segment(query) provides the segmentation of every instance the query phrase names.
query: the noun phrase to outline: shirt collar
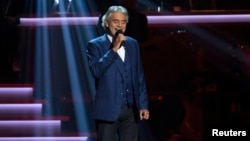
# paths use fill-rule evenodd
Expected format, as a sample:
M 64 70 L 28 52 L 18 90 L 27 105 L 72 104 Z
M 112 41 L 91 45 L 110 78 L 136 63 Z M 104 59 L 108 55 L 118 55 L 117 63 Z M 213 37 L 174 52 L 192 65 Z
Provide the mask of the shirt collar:
M 107 36 L 111 43 L 112 43 L 113 37 L 111 35 L 107 34 Z

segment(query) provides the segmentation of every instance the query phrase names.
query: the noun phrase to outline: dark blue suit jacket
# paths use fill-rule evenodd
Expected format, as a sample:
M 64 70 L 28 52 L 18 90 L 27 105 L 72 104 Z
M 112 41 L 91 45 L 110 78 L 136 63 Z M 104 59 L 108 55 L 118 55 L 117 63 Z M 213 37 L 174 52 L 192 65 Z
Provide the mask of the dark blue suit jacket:
M 111 43 L 108 38 L 106 34 L 96 38 L 90 41 L 87 45 L 87 54 L 89 67 L 92 74 L 95 79 L 96 92 L 95 96 L 94 109 L 93 114 L 95 119 L 110 121 L 114 121 L 118 118 L 121 108 L 123 104 L 121 92 L 122 92 L 124 85 L 124 77 L 121 69 L 118 64 L 119 58 L 119 54 L 110 49 Z M 135 100 L 138 110 L 144 109 L 148 109 L 148 102 L 147 93 L 143 70 L 140 55 L 138 42 L 134 39 L 127 36 L 125 41 L 126 45 L 126 54 L 128 54 L 131 61 L 132 71 L 132 79 L 134 88 Z

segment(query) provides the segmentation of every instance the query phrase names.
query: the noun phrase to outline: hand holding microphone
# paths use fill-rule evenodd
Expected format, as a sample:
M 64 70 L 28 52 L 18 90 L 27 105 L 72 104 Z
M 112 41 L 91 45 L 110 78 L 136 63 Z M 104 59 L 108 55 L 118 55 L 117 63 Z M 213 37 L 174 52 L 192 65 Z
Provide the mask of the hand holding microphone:
M 120 47 L 125 45 L 125 36 L 122 30 L 120 29 L 118 30 L 117 30 L 113 38 L 113 40 L 112 45 L 113 43 L 113 48 L 111 48 L 115 51 L 117 51 Z

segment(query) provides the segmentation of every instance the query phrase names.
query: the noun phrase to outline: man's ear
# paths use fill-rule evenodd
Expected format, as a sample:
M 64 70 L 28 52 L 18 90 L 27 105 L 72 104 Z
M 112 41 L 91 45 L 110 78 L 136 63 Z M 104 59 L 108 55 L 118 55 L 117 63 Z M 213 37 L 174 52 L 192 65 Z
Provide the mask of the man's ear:
M 105 23 L 105 27 L 109 28 L 107 27 L 109 26 L 106 20 Z

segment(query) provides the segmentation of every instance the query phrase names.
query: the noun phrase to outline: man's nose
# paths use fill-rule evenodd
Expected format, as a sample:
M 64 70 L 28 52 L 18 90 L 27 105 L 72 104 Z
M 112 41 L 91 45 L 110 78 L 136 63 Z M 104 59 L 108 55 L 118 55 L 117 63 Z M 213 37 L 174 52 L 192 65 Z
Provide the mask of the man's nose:
M 118 26 L 121 27 L 122 26 L 122 22 L 118 22 Z

